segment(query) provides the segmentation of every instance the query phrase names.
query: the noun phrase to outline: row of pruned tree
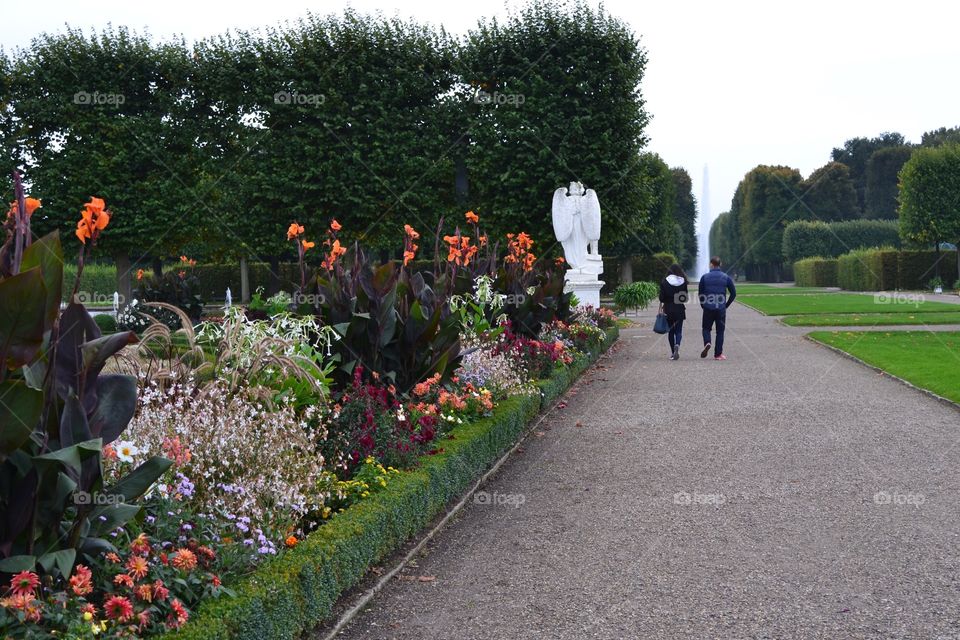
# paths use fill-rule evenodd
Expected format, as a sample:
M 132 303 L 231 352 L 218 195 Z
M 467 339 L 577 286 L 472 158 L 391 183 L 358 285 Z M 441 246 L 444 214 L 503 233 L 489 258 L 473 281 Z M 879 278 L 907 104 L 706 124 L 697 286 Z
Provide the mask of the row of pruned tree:
M 833 222 L 858 220 L 862 218 L 899 220 L 902 239 L 908 244 L 934 246 L 941 242 L 960 240 L 960 208 L 951 194 L 952 187 L 960 177 L 957 168 L 950 169 L 960 141 L 960 127 L 939 129 L 924 134 L 919 145 L 910 145 L 899 133 L 885 133 L 873 138 L 854 138 L 832 151 L 832 161 L 805 178 L 792 167 L 761 165 L 748 172 L 738 186 L 729 211 L 720 215 L 714 222 L 710 232 L 711 252 L 727 256 L 726 262 L 735 270 L 757 280 L 780 280 L 784 269 L 783 234 L 787 225 L 798 220 Z M 928 181 L 919 189 L 918 175 Z M 934 189 L 933 182 L 944 185 L 944 189 Z
M 231 33 L 190 44 L 183 41 L 160 42 L 120 27 L 91 34 L 76 30 L 38 36 L 28 48 L 0 57 L 0 166 L 6 176 L 15 167 L 24 172 L 32 196 L 44 201 L 33 222 L 37 233 L 73 227 L 79 206 L 92 194 L 105 199 L 115 216 L 102 250 L 125 268 L 184 254 L 206 260 L 246 259 L 276 262 L 288 255 L 285 228 L 295 219 L 317 236 L 333 217 L 343 225 L 342 235 L 388 255 L 400 252 L 403 224 L 431 231 L 445 215 L 461 222 L 464 210 L 475 210 L 492 237 L 525 229 L 546 253 L 555 251 L 550 223 L 550 195 L 556 187 L 577 179 L 598 192 L 604 210 L 604 250 L 633 254 L 669 249 L 692 251 L 693 214 L 688 202 L 665 205 L 679 190 L 664 191 L 667 166 L 644 150 L 648 117 L 640 89 L 647 57 L 635 34 L 617 18 L 581 3 L 566 5 L 536 2 L 499 21 L 483 21 L 460 39 L 427 25 L 354 13 L 325 17 L 310 16 L 283 28 Z

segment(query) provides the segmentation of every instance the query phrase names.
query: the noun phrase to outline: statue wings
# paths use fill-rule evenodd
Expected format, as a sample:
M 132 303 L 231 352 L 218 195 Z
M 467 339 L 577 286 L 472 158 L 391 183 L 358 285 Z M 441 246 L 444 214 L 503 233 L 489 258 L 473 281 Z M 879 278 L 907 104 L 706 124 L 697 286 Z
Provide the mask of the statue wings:
M 567 197 L 567 187 L 561 187 L 556 189 L 553 196 L 552 211 L 552 219 L 554 232 L 558 241 L 564 241 L 570 236 L 573 230 L 573 212 L 571 208 L 572 203 L 568 202 Z
M 588 189 L 583 197 L 582 220 L 582 225 L 588 240 L 594 242 L 599 240 L 601 232 L 601 215 L 599 201 L 596 193 L 593 189 Z

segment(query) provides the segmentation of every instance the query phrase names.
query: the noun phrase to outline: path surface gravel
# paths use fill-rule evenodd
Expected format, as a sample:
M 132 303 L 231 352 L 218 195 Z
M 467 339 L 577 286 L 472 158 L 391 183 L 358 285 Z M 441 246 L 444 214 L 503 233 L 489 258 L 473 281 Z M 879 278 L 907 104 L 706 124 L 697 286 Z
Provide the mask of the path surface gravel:
M 624 330 L 619 345 L 581 380 L 565 401 L 484 487 L 489 504 L 473 503 L 431 543 L 427 552 L 386 587 L 339 637 L 345 639 L 411 639 L 851 638 L 960 639 L 960 412 L 801 338 L 809 330 L 785 327 L 738 304 L 730 310 L 725 362 L 699 359 L 699 310 L 691 310 L 681 361 L 669 362 L 665 338 L 650 333 L 651 314 L 642 317 L 647 327 Z

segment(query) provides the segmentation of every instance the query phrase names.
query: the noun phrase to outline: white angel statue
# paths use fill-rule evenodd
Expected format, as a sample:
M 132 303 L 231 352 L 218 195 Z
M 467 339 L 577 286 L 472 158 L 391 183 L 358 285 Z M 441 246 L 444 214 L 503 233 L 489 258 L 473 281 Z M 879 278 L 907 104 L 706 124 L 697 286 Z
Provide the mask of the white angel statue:
M 602 264 L 598 246 L 601 230 L 601 215 L 599 202 L 595 191 L 591 189 L 585 191 L 581 182 L 571 182 L 569 189 L 561 187 L 554 191 L 552 210 L 552 221 L 556 237 L 563 247 L 566 261 L 573 270 L 602 274 Z

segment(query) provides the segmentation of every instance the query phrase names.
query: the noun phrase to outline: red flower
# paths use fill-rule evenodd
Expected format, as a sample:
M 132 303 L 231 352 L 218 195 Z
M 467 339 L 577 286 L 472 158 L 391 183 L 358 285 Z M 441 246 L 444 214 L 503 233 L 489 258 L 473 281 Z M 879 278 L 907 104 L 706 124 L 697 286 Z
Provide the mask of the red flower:
M 193 552 L 185 548 L 179 548 L 170 563 L 176 568 L 185 571 L 190 571 L 197 567 L 197 557 Z
M 149 624 L 150 620 L 150 613 L 149 609 L 145 609 L 137 614 L 138 623 L 138 627 L 141 631 L 145 629 Z
M 83 565 L 78 564 L 69 580 L 70 587 L 75 595 L 82 596 L 90 594 L 93 589 L 91 582 L 92 577 L 92 573 L 90 569 Z
M 113 580 L 114 584 L 119 586 L 122 585 L 127 587 L 132 588 L 134 584 L 133 578 L 127 574 L 117 574 Z
M 140 556 L 135 555 L 130 557 L 126 565 L 126 567 L 131 577 L 136 580 L 140 580 L 146 576 L 149 570 L 149 566 L 146 559 Z
M 22 571 L 14 576 L 11 581 L 11 590 L 15 596 L 23 596 L 32 595 L 40 583 L 39 577 L 35 573 L 28 571 Z
M 221 581 L 218 576 L 211 574 L 211 583 L 212 583 L 214 587 L 220 587 L 221 585 Z
M 162 581 L 158 579 L 154 581 L 153 586 L 153 594 L 154 600 L 161 601 L 166 600 L 169 594 L 169 590 L 165 587 Z
M 121 622 L 127 622 L 133 617 L 134 611 L 133 606 L 127 598 L 122 596 L 113 596 L 106 601 L 104 605 L 105 616 L 110 619 L 115 619 Z
M 142 532 L 131 542 L 130 547 L 131 551 L 135 554 L 141 555 L 145 555 L 149 553 L 151 548 L 148 536 Z
M 153 598 L 153 590 L 150 584 L 143 584 L 139 585 L 135 588 L 135 594 L 138 599 L 148 602 L 151 602 Z
M 189 613 L 183 605 L 178 599 L 174 599 L 171 603 L 172 612 L 168 618 L 167 623 L 171 628 L 179 628 L 189 620 Z

